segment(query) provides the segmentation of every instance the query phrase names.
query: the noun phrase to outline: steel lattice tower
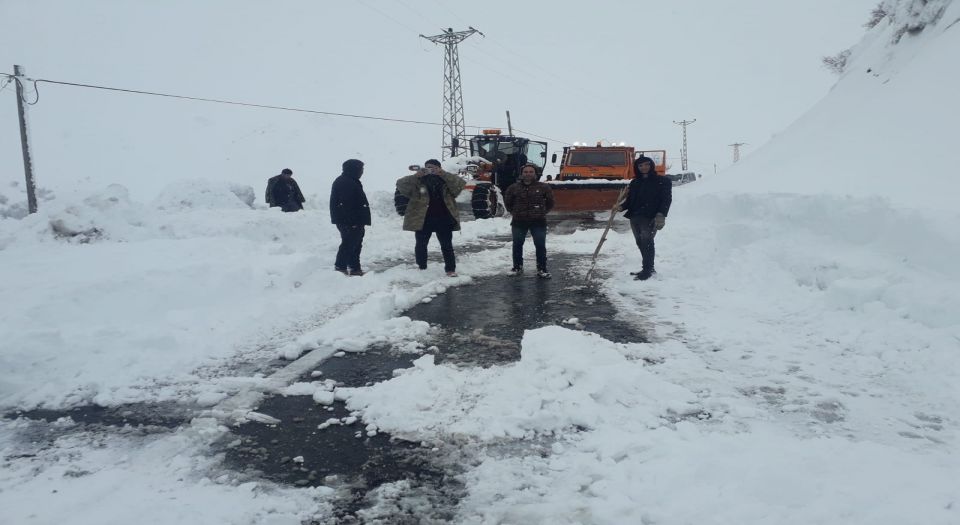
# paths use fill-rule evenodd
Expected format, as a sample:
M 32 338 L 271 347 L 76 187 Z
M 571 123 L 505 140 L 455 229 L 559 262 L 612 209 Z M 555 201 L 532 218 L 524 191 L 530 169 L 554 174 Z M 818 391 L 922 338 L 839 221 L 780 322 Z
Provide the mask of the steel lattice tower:
M 475 33 L 483 33 L 471 27 L 465 31 L 454 32 L 451 27 L 441 34 L 432 36 L 419 36 L 437 44 L 441 44 L 445 46 L 443 102 L 443 123 L 442 158 L 446 159 L 457 155 L 457 150 L 465 136 L 464 112 L 463 107 L 462 88 L 459 63 L 458 44 Z
M 735 163 L 740 160 L 740 147 L 747 144 L 740 142 L 739 143 L 735 143 L 728 145 L 733 147 L 733 162 Z
M 688 168 L 687 155 L 687 126 L 697 121 L 694 119 L 689 121 L 685 120 L 681 121 L 674 121 L 674 123 L 681 126 L 683 131 L 682 136 L 681 161 L 681 168 L 683 172 L 686 172 Z

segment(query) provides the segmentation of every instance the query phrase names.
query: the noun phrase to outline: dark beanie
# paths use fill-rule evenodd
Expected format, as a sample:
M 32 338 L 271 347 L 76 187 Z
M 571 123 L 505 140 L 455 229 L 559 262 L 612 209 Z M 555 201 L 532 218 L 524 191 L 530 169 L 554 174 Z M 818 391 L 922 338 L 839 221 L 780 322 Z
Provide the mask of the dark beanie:
M 362 171 L 364 164 L 362 161 L 355 159 L 349 159 L 342 164 L 343 173 L 350 175 L 359 175 Z
M 434 165 L 438 167 L 442 167 L 442 166 L 439 160 L 435 159 L 429 159 L 424 163 L 425 167 L 427 165 Z
M 288 168 L 284 168 L 281 172 L 282 175 L 291 175 L 293 174 L 292 170 Z

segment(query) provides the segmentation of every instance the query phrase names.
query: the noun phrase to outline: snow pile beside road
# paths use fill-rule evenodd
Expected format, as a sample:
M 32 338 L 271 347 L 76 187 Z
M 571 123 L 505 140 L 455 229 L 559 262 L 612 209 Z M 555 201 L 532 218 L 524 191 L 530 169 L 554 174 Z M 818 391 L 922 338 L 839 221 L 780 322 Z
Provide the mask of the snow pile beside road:
M 155 200 L 154 205 L 160 209 L 176 210 L 189 209 L 213 209 L 252 208 L 255 198 L 255 193 L 252 187 L 225 181 L 210 181 L 200 179 L 196 180 L 186 180 L 172 184 L 163 189 Z
M 953 473 L 959 465 L 950 457 L 942 464 L 916 461 L 916 457 L 890 447 L 835 438 L 800 439 L 764 425 L 736 434 L 701 432 L 694 423 L 681 422 L 674 427 L 638 433 L 610 427 L 554 444 L 549 453 L 487 458 L 479 467 L 467 474 L 469 495 L 461 504 L 460 523 L 545 523 L 557 524 L 686 523 L 723 523 L 805 525 L 811 523 L 839 523 L 865 525 L 911 523 L 952 524 L 957 514 L 950 508 L 957 495 Z
M 7 219 L 21 219 L 28 215 L 28 202 L 25 185 L 18 181 L 12 181 L 7 185 L 0 188 L 0 220 Z M 54 198 L 53 192 L 42 187 L 36 189 L 36 195 L 39 205 L 51 200 Z

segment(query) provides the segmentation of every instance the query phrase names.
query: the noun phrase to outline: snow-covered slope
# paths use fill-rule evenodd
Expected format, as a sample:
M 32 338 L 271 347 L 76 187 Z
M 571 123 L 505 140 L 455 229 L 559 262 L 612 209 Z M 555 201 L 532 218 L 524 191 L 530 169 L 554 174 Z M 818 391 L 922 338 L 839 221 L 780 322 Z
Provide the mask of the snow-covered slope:
M 840 80 L 826 97 L 808 113 L 761 148 L 696 191 L 779 192 L 811 194 L 825 193 L 857 196 L 878 195 L 889 199 L 894 205 L 922 209 L 956 209 L 960 186 L 955 170 L 960 161 L 956 128 L 960 119 L 960 71 L 957 66 L 960 47 L 960 4 L 947 0 L 889 0 L 880 7 L 888 13 L 851 51 Z

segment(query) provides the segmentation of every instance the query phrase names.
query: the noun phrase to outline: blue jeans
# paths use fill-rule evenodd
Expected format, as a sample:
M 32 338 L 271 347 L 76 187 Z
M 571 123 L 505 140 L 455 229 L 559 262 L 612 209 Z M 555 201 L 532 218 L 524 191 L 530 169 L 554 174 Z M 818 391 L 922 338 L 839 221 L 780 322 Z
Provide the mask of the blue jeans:
M 547 229 L 546 225 L 515 225 L 512 226 L 512 237 L 513 243 L 512 247 L 513 261 L 513 267 L 518 268 L 523 267 L 523 247 L 528 231 L 532 237 L 535 246 L 537 270 L 547 271 L 546 240 L 546 233 Z

